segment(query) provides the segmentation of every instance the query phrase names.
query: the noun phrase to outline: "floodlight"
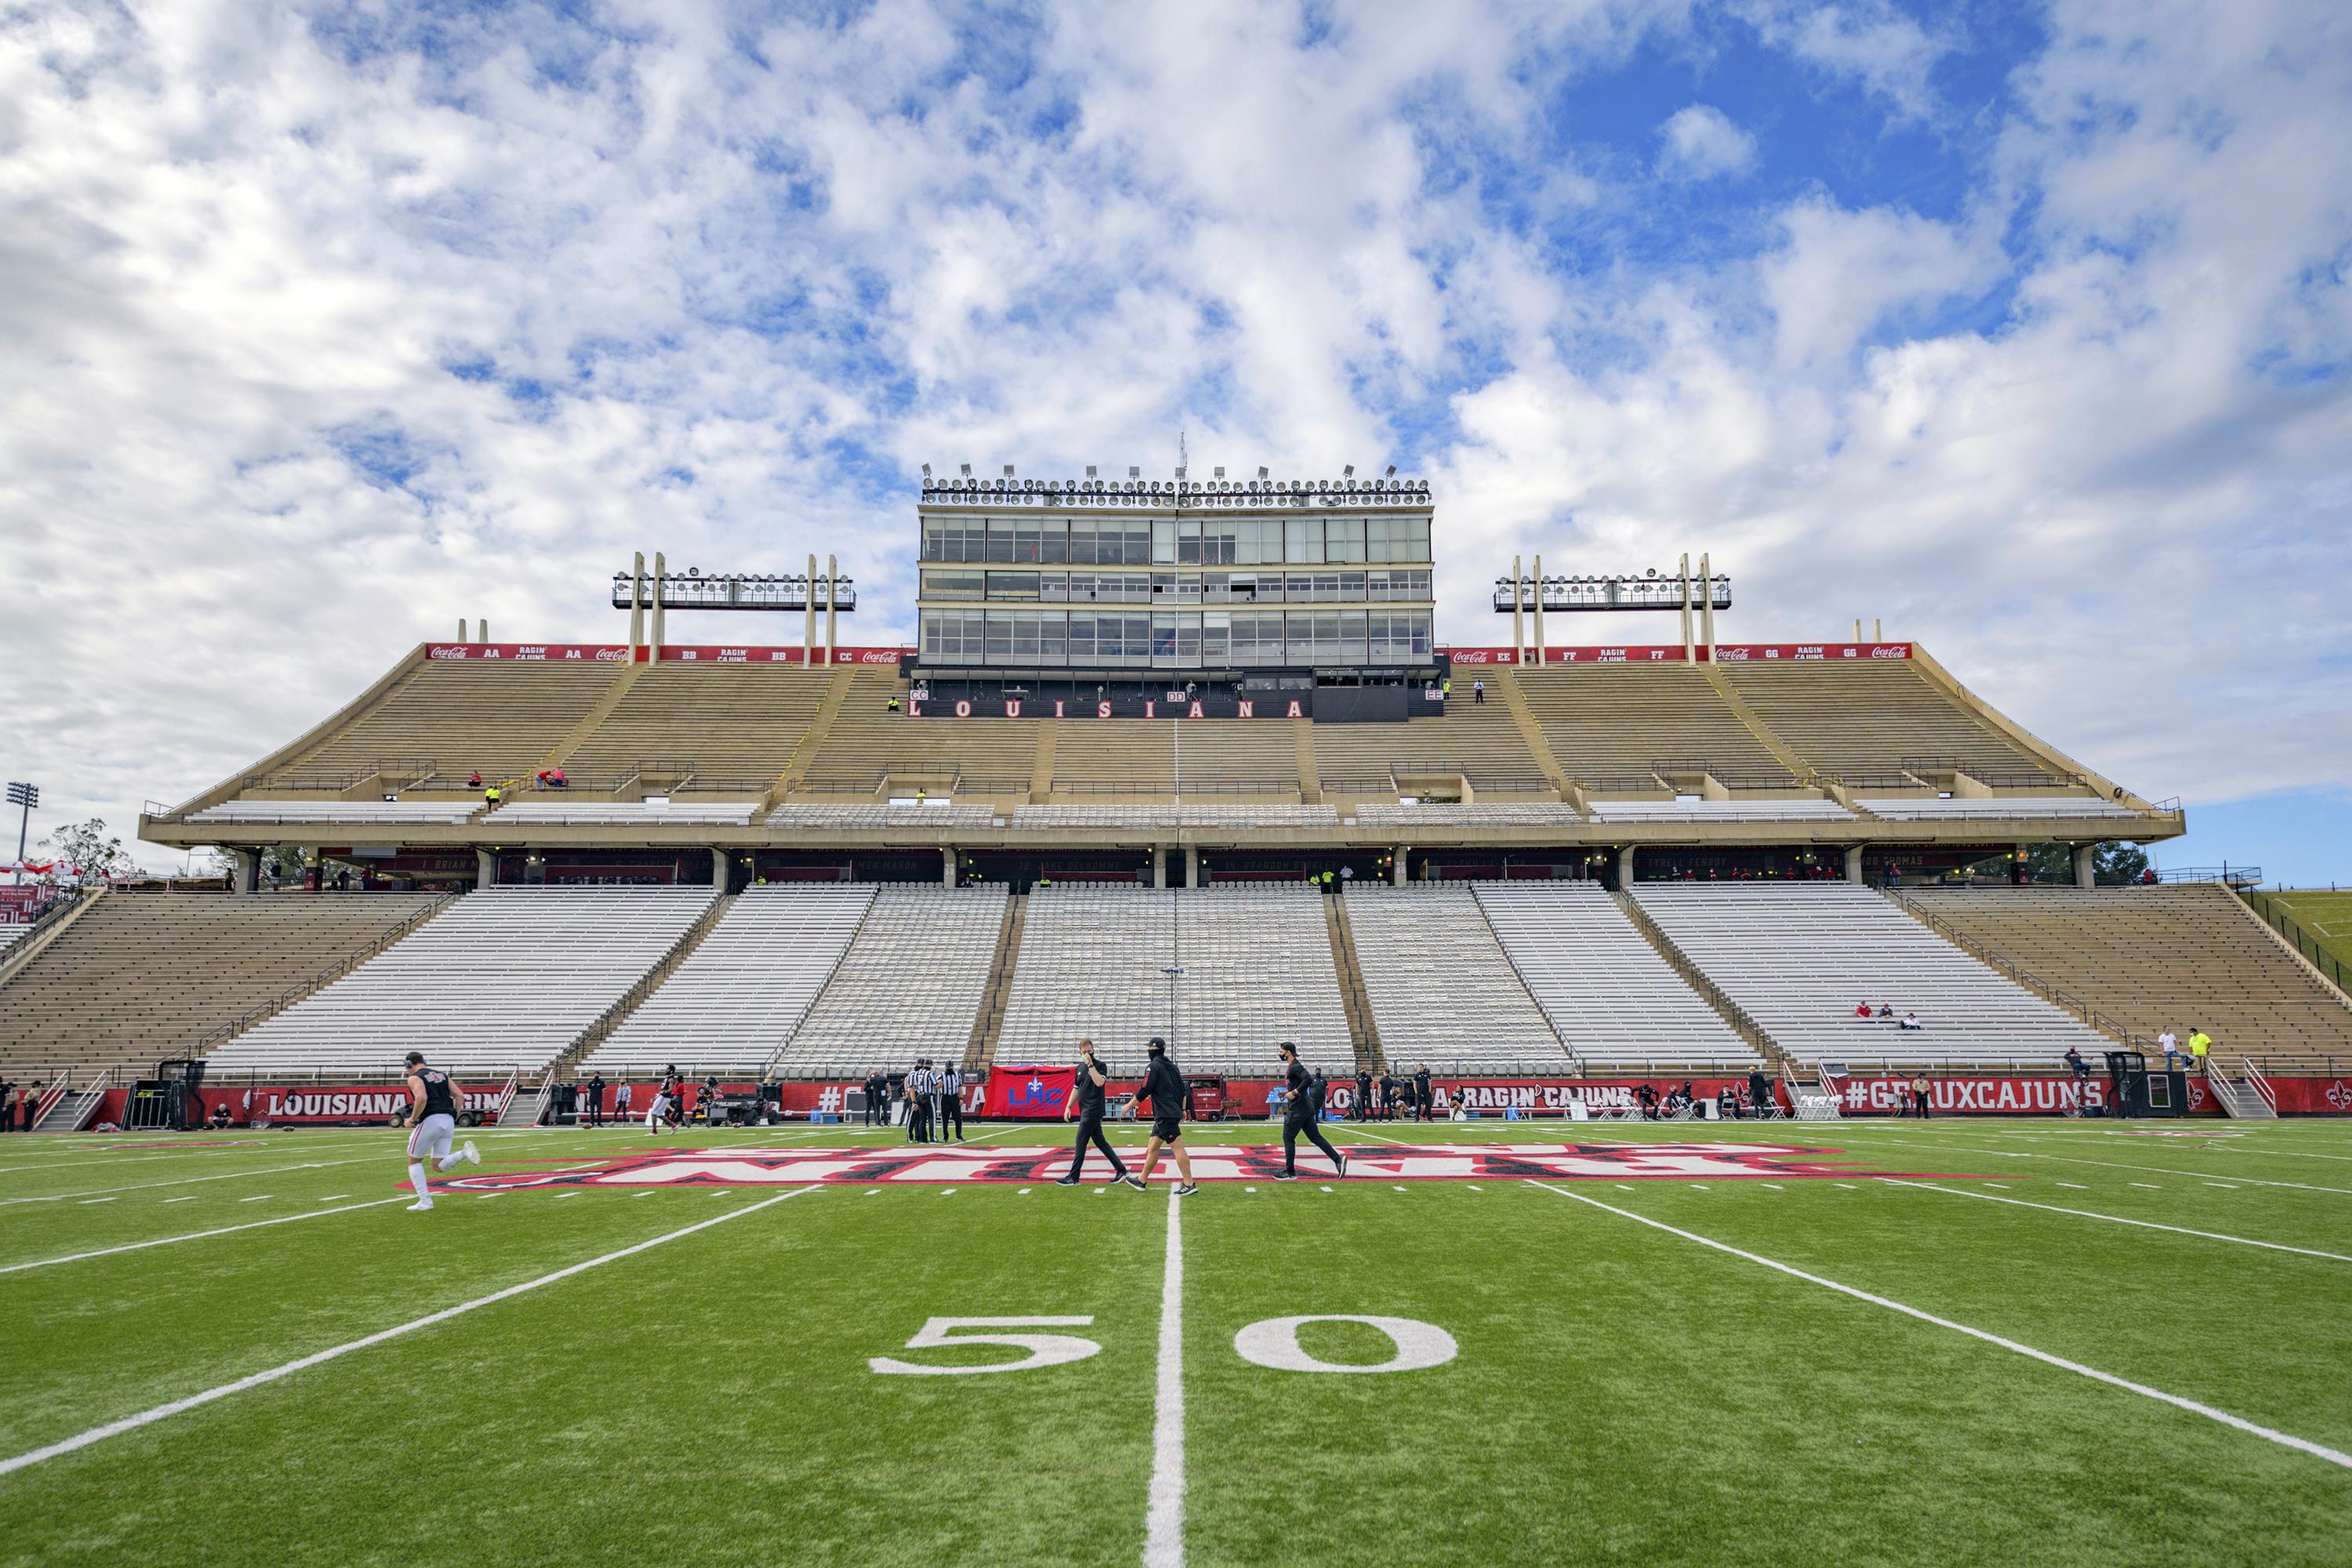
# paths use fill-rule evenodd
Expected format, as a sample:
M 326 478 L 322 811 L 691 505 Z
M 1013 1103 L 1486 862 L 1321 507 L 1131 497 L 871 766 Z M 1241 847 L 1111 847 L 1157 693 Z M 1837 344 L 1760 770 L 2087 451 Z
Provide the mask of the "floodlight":
M 971 468 L 970 462 L 961 463 L 961 473 L 962 477 L 969 478 L 971 473 Z
M 1393 478 L 1396 473 L 1396 467 L 1392 464 L 1387 466 L 1385 472 L 1385 477 Z
M 1353 478 L 1354 470 L 1352 464 L 1343 466 L 1343 478 Z
M 1257 478 L 1262 480 L 1265 479 L 1268 476 L 1269 470 L 1265 466 L 1260 466 L 1257 470 Z

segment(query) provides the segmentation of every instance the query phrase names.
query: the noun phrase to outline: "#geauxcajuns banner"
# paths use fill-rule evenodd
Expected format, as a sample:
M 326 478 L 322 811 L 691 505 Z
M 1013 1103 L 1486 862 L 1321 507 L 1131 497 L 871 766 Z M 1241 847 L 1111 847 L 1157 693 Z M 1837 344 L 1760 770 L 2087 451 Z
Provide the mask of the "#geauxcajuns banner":
M 2071 1079 L 2000 1077 L 1928 1077 L 1928 1105 L 1932 1115 L 2057 1115 L 2075 1105 L 2086 1110 L 2106 1106 L 2110 1088 L 2104 1075 L 2094 1075 L 2078 1086 Z M 1841 1110 L 1845 1115 L 1896 1114 L 1909 1106 L 1911 1079 L 1900 1077 L 1831 1080 L 1841 1095 Z
M 509 1191 L 542 1187 L 635 1187 L 833 1184 L 1035 1184 L 1056 1179 L 1068 1169 L 1070 1146 L 1058 1144 L 1016 1148 L 890 1144 L 881 1148 L 779 1149 L 775 1147 L 660 1150 L 584 1164 L 562 1156 L 564 1168 L 486 1173 L 452 1179 L 446 1186 L 468 1191 Z M 1888 1171 L 1846 1162 L 1843 1152 L 1816 1146 L 1695 1142 L 1639 1144 L 1528 1143 L 1350 1147 L 1348 1177 L 1401 1181 L 1821 1178 L 1915 1174 L 1969 1180 L 1951 1173 Z M 1202 1144 L 1190 1150 L 1193 1178 L 1209 1182 L 1264 1182 L 1284 1168 L 1281 1147 Z M 1309 1167 L 1321 1168 L 1320 1155 L 1302 1156 Z

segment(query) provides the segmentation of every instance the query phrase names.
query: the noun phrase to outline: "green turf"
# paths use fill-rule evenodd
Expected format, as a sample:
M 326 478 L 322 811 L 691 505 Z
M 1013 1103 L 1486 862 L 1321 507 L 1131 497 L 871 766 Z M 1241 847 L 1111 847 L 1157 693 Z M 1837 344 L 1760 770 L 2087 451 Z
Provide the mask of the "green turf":
M 1958 1174 L 1939 1186 L 2330 1253 L 2284 1253 L 1865 1179 L 1251 1182 L 1210 1184 L 1181 1208 L 1187 1563 L 2289 1563 L 2344 1561 L 2352 1469 L 1639 1223 L 1643 1217 L 2344 1451 L 2352 1440 L 2352 1128 L 2305 1121 L 2172 1137 L 2054 1121 L 1586 1127 L 1491 1122 L 1337 1133 L 1373 1155 L 1384 1142 L 1778 1142 L 1838 1149 L 1851 1166 Z M 724 1214 L 741 1216 L 0 1478 L 0 1561 L 49 1563 L 1138 1563 L 1144 1547 L 1169 1198 L 1038 1184 L 528 1189 L 407 1214 L 396 1196 L 396 1134 L 316 1131 L 220 1140 L 27 1139 L 0 1142 L 0 1268 L 332 1207 L 350 1211 L 1 1275 L 0 1459 Z M 1268 1370 L 1236 1354 L 1235 1334 L 1265 1319 L 1321 1314 L 1403 1317 L 1444 1328 L 1459 1350 L 1444 1365 L 1382 1376 Z M 937 1378 L 877 1375 L 867 1361 L 1001 1363 L 1016 1352 L 906 1350 L 932 1317 L 1087 1316 L 1099 1354 L 1048 1369 Z M 803 1130 L 787 1134 L 484 1133 L 485 1171 L 544 1168 L 659 1147 L 887 1145 L 890 1135 Z M 1301 1346 L 1332 1363 L 1384 1360 L 1388 1339 L 1359 1324 L 1307 1327 Z M 1195 1130 L 1196 1143 L 1274 1142 L 1248 1126 Z M 974 1129 L 998 1146 L 1042 1142 L 1028 1130 Z

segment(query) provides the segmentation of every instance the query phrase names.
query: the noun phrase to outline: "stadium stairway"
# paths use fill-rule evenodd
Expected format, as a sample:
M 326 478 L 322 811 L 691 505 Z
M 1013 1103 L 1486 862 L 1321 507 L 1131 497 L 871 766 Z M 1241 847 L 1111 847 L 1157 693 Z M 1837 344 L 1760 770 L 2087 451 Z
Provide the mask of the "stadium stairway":
M 1026 918 L 1029 895 L 1017 891 L 1008 897 L 995 955 L 992 965 L 987 996 L 963 1058 L 966 1071 L 992 1067 Z
M 1746 701 L 1721 667 L 1710 662 L 1700 667 L 1707 682 L 1721 695 L 1727 707 L 1749 731 L 1757 742 L 1798 780 L 1817 780 L 1819 772 L 1796 753 Z
M 539 770 L 563 767 L 579 749 L 615 710 L 648 666 L 633 661 L 623 666 L 606 689 L 579 722 L 540 760 Z
M 1379 1074 L 1387 1070 L 1347 914 L 1344 898 L 1324 899 L 1328 928 L 1342 1001 L 1359 1071 Z
M 815 713 L 766 794 L 764 805 L 772 806 L 779 803 L 803 782 L 811 760 L 821 751 L 853 688 L 856 670 L 850 666 L 835 669 Z
M 1529 705 L 1526 692 L 1514 671 L 1505 667 L 1495 669 L 1493 681 L 1531 754 L 1549 784 L 1559 792 L 1562 799 L 1570 798 L 1573 786 L 1549 747 L 1541 726 Z
M 1722 1021 L 1769 1063 L 1783 1073 L 1795 1070 L 1793 1059 L 1758 1021 L 1737 1005 L 1705 972 L 1675 944 L 1633 896 L 1621 890 L 1611 895 L 1645 941 L 1679 976 L 1709 1005 Z
M 549 1084 L 569 1076 L 587 1054 L 608 1038 L 672 976 L 734 907 L 740 895 L 724 895 L 713 900 L 666 955 L 550 1064 L 544 1076 Z M 528 1093 L 519 1091 L 509 1109 L 509 1113 L 530 1098 Z

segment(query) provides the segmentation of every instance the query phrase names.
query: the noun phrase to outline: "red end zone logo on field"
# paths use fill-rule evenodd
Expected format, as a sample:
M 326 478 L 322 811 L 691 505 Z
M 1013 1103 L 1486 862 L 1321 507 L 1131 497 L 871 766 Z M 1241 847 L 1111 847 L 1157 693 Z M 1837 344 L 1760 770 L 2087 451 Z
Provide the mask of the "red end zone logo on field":
M 809 1184 L 1034 1184 L 1055 1180 L 1068 1170 L 1072 1155 L 1067 1146 L 981 1149 L 899 1145 L 887 1149 L 721 1149 L 659 1152 L 614 1159 L 588 1169 L 489 1173 L 456 1179 L 445 1184 L 457 1190 L 495 1191 L 551 1186 L 789 1185 Z M 1537 1143 L 1360 1147 L 1348 1150 L 1349 1177 L 1405 1180 L 1822 1178 L 1937 1173 L 1893 1172 L 1822 1163 L 1820 1157 L 1843 1158 L 1843 1150 L 1735 1143 L 1577 1144 Z M 1190 1150 L 1195 1179 L 1210 1182 L 1265 1181 L 1283 1168 L 1279 1146 L 1201 1146 Z M 1328 1166 L 1318 1154 L 1301 1156 L 1300 1174 L 1328 1180 Z M 1088 1168 L 1108 1181 L 1109 1168 L 1097 1156 Z

